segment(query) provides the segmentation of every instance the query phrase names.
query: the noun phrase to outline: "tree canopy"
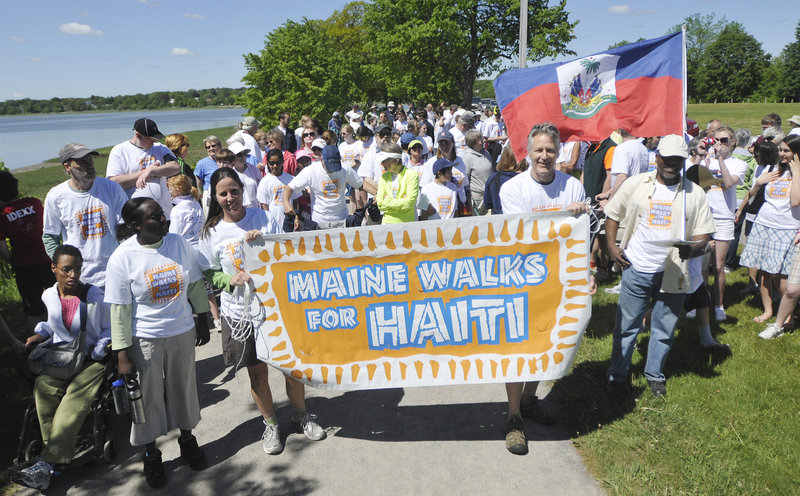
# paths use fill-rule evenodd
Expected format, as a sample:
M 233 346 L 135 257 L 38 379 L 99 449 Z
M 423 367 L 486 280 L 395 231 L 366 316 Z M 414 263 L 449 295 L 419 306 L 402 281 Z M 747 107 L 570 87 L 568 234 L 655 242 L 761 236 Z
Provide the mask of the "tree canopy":
M 800 101 L 800 20 L 795 31 L 795 42 L 788 43 L 781 54 L 782 70 L 777 79 L 778 96 L 793 98 L 796 101 Z

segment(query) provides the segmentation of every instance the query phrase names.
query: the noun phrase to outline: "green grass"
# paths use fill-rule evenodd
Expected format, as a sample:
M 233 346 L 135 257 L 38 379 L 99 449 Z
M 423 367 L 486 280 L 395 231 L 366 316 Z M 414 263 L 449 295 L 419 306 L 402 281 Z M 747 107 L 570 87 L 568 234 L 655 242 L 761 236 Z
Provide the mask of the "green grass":
M 623 403 L 611 403 L 602 390 L 611 350 L 611 336 L 617 297 L 600 290 L 593 303 L 593 314 L 571 374 L 555 383 L 552 394 L 562 413 L 562 422 L 589 467 L 609 494 L 799 494 L 800 488 L 798 441 L 800 437 L 800 376 L 797 372 L 797 358 L 800 354 L 800 336 L 797 332 L 769 342 L 756 338 L 763 326 L 752 322 L 752 317 L 761 313 L 759 300 L 737 294 L 746 284 L 745 268 L 729 274 L 726 297 L 729 321 L 720 325 L 712 324 L 712 333 L 733 348 L 733 356 L 715 362 L 699 349 L 695 321 L 683 319 L 678 322 L 676 340 L 666 366 L 668 397 L 666 401 L 652 399 L 642 374 L 643 358 L 639 352 L 634 354 L 633 368 L 635 393 Z M 8 426 L 0 431 L 0 463 L 8 464 L 15 448 L 21 414 L 28 386 L 16 378 L 15 365 L 19 363 L 5 342 L 0 340 L 0 373 L 5 378 L 0 385 L 0 425 Z M 689 106 L 689 116 L 702 124 L 715 117 L 733 126 L 760 130 L 760 120 L 766 113 L 777 112 L 785 119 L 800 112 L 800 104 L 706 104 Z M 53 185 L 65 179 L 62 169 L 58 167 L 17 174 L 22 192 L 42 198 Z M 0 283 L 0 312 L 21 338 L 25 335 L 18 294 L 12 280 L 5 276 Z M 225 139 L 233 129 L 187 132 L 191 140 L 189 162 L 195 164 L 205 153 L 201 145 L 201 138 L 210 133 Z M 109 148 L 103 148 L 96 162 L 99 176 L 104 174 Z M 8 482 L 0 474 L 0 488 Z
M 735 129 L 740 128 L 748 128 L 753 135 L 761 135 L 761 120 L 767 113 L 776 113 L 782 117 L 784 132 L 788 133 L 789 127 L 788 120 L 791 116 L 800 114 L 800 103 L 732 103 L 722 103 L 718 104 L 690 104 L 688 108 L 688 117 L 698 122 L 701 129 L 705 129 L 708 122 L 714 118 Z

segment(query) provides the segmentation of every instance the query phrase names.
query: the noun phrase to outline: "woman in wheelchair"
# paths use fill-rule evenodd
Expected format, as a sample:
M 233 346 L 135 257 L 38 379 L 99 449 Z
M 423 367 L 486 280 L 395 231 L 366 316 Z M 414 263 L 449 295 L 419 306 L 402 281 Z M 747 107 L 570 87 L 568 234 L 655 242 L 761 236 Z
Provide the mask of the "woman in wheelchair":
M 27 339 L 25 347 L 30 347 L 51 338 L 54 344 L 72 341 L 79 338 L 81 332 L 85 332 L 83 352 L 86 357 L 77 372 L 70 379 L 59 379 L 43 373 L 36 378 L 34 385 L 34 395 L 44 448 L 37 462 L 19 473 L 18 482 L 36 489 L 47 489 L 54 465 L 69 463 L 73 458 L 77 436 L 92 403 L 99 391 L 104 377 L 104 366 L 100 361 L 106 356 L 111 337 L 109 304 L 104 303 L 104 291 L 98 287 L 80 283 L 81 268 L 83 261 L 81 253 L 75 246 L 62 245 L 55 250 L 51 267 L 57 281 L 54 286 L 45 290 L 41 297 L 47 309 L 47 321 L 38 323 L 34 335 Z

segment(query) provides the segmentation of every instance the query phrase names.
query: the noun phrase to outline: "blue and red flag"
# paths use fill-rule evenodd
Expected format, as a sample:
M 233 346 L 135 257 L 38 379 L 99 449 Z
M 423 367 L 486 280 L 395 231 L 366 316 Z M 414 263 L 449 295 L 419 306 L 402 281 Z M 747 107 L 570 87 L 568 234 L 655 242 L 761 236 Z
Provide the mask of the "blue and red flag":
M 494 82 L 495 93 L 506 125 L 512 148 L 518 160 L 525 156 L 528 134 L 533 125 L 549 120 L 558 127 L 563 141 L 590 141 L 606 139 L 615 129 L 621 128 L 641 137 L 682 134 L 684 127 L 684 84 L 683 35 L 679 32 L 658 38 L 634 43 L 564 63 L 555 63 L 538 67 L 514 69 L 504 72 Z

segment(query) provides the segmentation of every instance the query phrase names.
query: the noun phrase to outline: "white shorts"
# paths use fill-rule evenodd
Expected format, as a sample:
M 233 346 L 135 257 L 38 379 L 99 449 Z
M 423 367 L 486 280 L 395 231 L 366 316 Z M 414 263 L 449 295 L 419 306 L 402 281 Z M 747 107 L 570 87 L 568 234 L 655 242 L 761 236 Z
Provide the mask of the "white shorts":
M 714 240 L 723 241 L 730 241 L 734 239 L 734 222 L 733 218 L 728 218 L 723 219 L 713 218 L 716 229 L 716 231 L 712 236 Z

